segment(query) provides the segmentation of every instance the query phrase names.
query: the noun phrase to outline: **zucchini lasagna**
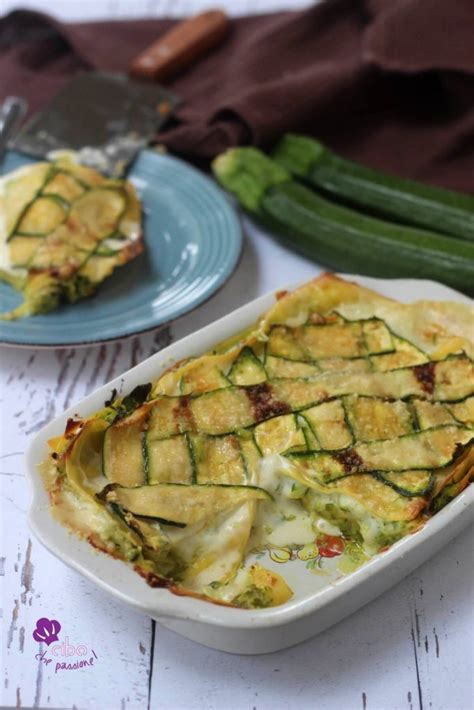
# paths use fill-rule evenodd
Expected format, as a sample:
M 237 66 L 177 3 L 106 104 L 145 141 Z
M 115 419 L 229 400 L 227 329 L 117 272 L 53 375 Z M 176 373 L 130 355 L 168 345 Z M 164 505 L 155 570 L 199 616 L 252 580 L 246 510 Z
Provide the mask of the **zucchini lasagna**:
M 244 608 L 268 607 L 286 602 L 293 592 L 274 563 L 295 559 L 311 567 L 322 560 L 347 555 L 362 562 L 419 529 L 468 485 L 474 473 L 474 431 L 473 310 L 465 304 L 421 301 L 406 306 L 332 275 L 325 275 L 290 293 L 279 293 L 275 305 L 252 328 L 199 357 L 180 362 L 151 383 L 141 385 L 126 396 L 107 402 L 103 410 L 85 420 L 70 420 L 64 435 L 50 442 L 51 454 L 43 469 L 54 516 L 102 551 L 132 564 L 151 586 L 167 586 L 171 591 Z
M 63 156 L 52 162 L 40 162 L 20 168 L 0 179 L 0 279 L 22 292 L 25 301 L 14 310 L 0 316 L 9 320 L 48 312 L 57 308 L 61 302 L 74 302 L 92 294 L 98 285 L 112 273 L 115 268 L 126 263 L 142 252 L 141 207 L 133 186 L 129 181 L 107 179 L 95 170 L 82 166 Z

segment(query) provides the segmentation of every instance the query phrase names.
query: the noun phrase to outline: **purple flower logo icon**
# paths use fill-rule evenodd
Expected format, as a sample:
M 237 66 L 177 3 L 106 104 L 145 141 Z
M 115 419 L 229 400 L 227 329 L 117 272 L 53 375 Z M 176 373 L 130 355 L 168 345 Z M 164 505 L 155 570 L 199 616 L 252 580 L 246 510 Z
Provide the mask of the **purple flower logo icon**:
M 37 642 L 45 642 L 48 646 L 53 642 L 58 640 L 58 635 L 57 635 L 61 628 L 61 624 L 56 620 L 51 620 L 47 618 L 41 618 L 37 620 L 36 627 L 32 635 Z

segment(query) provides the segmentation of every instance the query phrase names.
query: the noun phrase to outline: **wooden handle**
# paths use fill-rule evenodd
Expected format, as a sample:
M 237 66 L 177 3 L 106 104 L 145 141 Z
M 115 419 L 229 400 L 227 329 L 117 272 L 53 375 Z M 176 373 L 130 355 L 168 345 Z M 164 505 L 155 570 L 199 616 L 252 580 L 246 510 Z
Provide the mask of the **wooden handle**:
M 151 45 L 132 62 L 129 72 L 133 77 L 158 81 L 166 80 L 189 65 L 199 57 L 221 42 L 227 34 L 229 29 L 229 20 L 226 14 L 219 10 L 210 10 L 195 16 L 178 24 L 170 31 Z

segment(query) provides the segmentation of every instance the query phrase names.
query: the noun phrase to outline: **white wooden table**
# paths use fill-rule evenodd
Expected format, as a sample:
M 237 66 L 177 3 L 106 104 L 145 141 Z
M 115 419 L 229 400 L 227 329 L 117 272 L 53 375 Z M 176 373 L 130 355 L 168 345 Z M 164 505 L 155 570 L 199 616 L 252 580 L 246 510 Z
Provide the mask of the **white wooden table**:
M 212 651 L 180 637 L 115 602 L 49 554 L 29 532 L 25 519 L 30 497 L 24 477 L 23 453 L 30 437 L 63 409 L 143 358 L 266 291 L 296 280 L 309 278 L 321 271 L 310 262 L 293 254 L 245 221 L 246 237 L 242 261 L 230 281 L 209 303 L 173 324 L 155 332 L 123 342 L 87 348 L 50 351 L 8 348 L 0 349 L 0 522 L 0 588 L 4 678 L 0 687 L 0 707 L 72 708 L 98 710 L 155 708 L 161 710 L 283 710 L 295 706 L 304 710 L 396 710 L 401 709 L 470 710 L 474 707 L 473 668 L 473 530 L 467 530 L 422 567 L 376 601 L 319 636 L 295 648 L 267 656 L 243 657 Z M 94 649 L 97 657 L 92 668 L 58 672 L 35 658 L 39 646 L 31 637 L 38 617 L 58 618 L 71 644 Z M 61 2 L 62 17 L 73 17 L 124 15 L 125 2 Z M 204 4 L 197 2 L 142 2 L 133 3 L 134 13 L 177 9 L 192 11 Z M 286 4 L 260 0 L 226 3 L 234 11 L 269 9 Z M 30 1 L 28 5 L 54 11 L 54 0 Z M 2 10 L 15 3 L 4 0 Z

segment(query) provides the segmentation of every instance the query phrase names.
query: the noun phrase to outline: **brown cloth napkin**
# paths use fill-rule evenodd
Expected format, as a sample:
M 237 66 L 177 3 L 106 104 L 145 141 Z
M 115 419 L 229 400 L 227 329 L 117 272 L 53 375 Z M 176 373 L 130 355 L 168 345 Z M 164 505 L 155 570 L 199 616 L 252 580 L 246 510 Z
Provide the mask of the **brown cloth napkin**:
M 463 191 L 474 193 L 474 0 L 397 0 L 329 0 L 304 11 L 247 17 L 233 20 L 231 34 L 225 43 L 168 85 L 184 99 L 173 124 L 158 137 L 171 151 L 194 161 L 206 161 L 231 145 L 250 143 L 268 148 L 287 130 L 311 133 L 347 157 L 399 174 Z M 33 111 L 43 106 L 76 70 L 95 69 L 126 72 L 131 59 L 173 24 L 171 20 L 123 21 L 65 25 L 40 14 L 19 10 L 0 19 L 0 99 L 9 94 L 25 95 Z

